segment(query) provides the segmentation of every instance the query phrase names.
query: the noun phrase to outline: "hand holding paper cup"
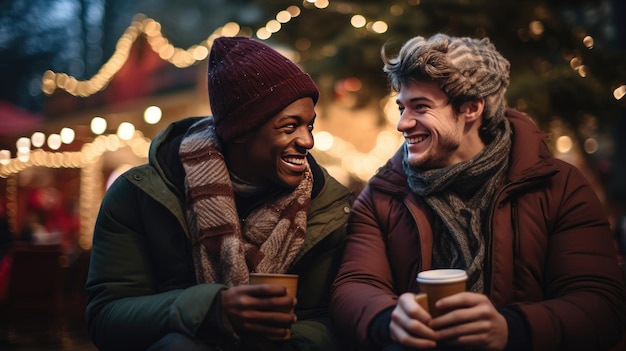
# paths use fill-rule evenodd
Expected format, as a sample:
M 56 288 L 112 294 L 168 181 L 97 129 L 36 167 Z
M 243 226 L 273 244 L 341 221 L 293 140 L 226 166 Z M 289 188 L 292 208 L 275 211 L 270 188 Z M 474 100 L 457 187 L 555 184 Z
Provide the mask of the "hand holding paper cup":
M 467 275 L 464 270 L 456 269 L 435 269 L 420 272 L 417 277 L 417 281 L 419 285 L 421 293 L 416 295 L 416 301 L 435 318 L 444 313 L 444 311 L 440 311 L 435 308 L 435 303 L 442 298 L 461 292 L 466 291 L 466 285 Z
M 250 273 L 249 278 L 250 284 L 275 284 L 280 285 L 285 287 L 287 291 L 287 296 L 295 298 L 296 296 L 298 281 L 298 275 L 294 274 L 263 273 Z M 292 336 L 289 329 L 284 339 L 288 339 Z M 275 338 L 278 339 L 283 339 L 281 338 Z

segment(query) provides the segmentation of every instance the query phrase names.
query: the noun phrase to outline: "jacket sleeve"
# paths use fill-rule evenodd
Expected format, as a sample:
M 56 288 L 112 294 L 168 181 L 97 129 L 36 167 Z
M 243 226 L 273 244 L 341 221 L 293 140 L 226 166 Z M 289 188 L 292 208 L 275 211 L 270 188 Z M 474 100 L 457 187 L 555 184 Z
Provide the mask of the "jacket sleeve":
M 86 288 L 88 300 L 87 305 L 87 321 L 89 333 L 94 343 L 102 350 L 137 350 L 144 349 L 169 332 L 179 332 L 193 337 L 202 325 L 207 323 L 206 317 L 209 313 L 218 293 L 224 286 L 216 284 L 206 284 L 186 286 L 158 291 L 154 267 L 155 261 L 160 257 L 150 257 L 149 240 L 147 240 L 145 211 L 140 210 L 143 204 L 139 199 L 143 194 L 125 178 L 119 177 L 106 194 L 100 209 L 95 226 L 89 273 Z M 158 221 L 158 217 L 151 220 Z
M 522 198 L 519 202 L 521 216 L 532 213 L 540 214 L 544 218 L 529 218 L 520 224 L 520 232 L 529 234 L 537 223 L 545 223 L 546 238 L 531 235 L 520 239 L 524 244 L 516 249 L 525 257 L 525 262 L 537 262 L 537 265 L 517 266 L 517 274 L 533 274 L 537 279 L 542 296 L 541 301 L 527 301 L 516 306 L 525 316 L 531 329 L 531 336 L 534 350 L 607 350 L 622 338 L 626 329 L 626 295 L 624 283 L 620 274 L 610 229 L 602 205 L 582 174 L 576 168 L 561 164 L 561 171 L 550 180 L 551 188 L 542 198 L 542 203 L 524 203 Z M 534 293 L 530 285 L 525 287 L 527 292 Z M 530 271 L 534 267 L 543 267 L 543 270 Z
M 397 300 L 397 293 L 394 287 L 392 272 L 387 256 L 383 233 L 385 229 L 381 228 L 381 221 L 376 213 L 372 187 L 367 186 L 356 200 L 351 212 L 348 222 L 348 238 L 342 263 L 333 287 L 331 303 L 331 309 L 335 323 L 341 335 L 348 343 L 357 342 L 356 349 L 361 350 L 368 350 L 377 349 L 380 345 L 375 345 L 369 334 L 372 323 L 379 314 L 395 305 Z M 392 212 L 393 201 L 383 204 Z

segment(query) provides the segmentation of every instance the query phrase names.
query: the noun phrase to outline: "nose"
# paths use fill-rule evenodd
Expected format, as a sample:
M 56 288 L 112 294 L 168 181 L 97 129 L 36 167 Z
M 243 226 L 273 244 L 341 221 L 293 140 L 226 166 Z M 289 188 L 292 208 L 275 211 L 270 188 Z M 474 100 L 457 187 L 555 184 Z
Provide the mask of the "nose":
M 400 132 L 404 132 L 416 126 L 417 122 L 417 120 L 413 118 L 411 118 L 409 114 L 408 115 L 407 110 L 404 110 L 401 114 L 397 124 L 397 130 Z
M 302 148 L 306 150 L 312 149 L 314 145 L 314 140 L 313 136 L 311 132 L 308 128 L 308 126 L 305 128 L 299 128 L 298 133 L 298 135 L 295 141 L 296 146 L 300 148 Z

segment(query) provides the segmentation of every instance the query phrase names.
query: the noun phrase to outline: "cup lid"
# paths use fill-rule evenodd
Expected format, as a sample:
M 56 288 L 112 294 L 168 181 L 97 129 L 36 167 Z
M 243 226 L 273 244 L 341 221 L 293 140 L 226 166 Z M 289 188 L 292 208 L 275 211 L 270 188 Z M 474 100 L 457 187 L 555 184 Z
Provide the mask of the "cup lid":
M 417 280 L 418 282 L 431 283 L 447 283 L 463 281 L 467 280 L 467 274 L 464 270 L 458 269 L 435 269 L 431 270 L 423 271 L 418 273 Z

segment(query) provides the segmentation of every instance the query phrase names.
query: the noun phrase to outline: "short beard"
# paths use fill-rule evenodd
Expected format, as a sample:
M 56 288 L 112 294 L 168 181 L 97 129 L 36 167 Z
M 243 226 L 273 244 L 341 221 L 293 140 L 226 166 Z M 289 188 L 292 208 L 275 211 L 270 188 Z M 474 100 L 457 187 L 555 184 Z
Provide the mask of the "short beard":
M 438 151 L 435 155 L 428 155 L 427 158 L 418 160 L 412 159 L 407 159 L 407 164 L 412 168 L 420 169 L 424 170 L 444 168 L 450 166 L 447 161 L 448 161 L 447 155 L 448 156 L 459 148 L 459 143 L 448 143 L 441 146 Z

